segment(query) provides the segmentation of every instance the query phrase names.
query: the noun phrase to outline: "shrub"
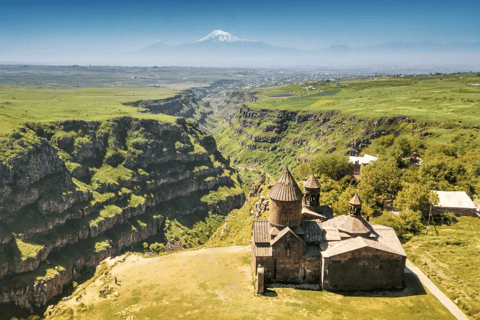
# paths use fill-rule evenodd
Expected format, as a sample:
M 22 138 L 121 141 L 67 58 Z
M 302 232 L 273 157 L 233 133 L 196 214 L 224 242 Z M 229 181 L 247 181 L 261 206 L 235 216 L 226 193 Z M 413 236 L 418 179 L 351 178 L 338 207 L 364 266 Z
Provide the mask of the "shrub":
M 158 253 L 163 252 L 164 248 L 164 244 L 156 242 L 154 243 L 149 246 L 149 250 L 152 252 L 154 252 Z

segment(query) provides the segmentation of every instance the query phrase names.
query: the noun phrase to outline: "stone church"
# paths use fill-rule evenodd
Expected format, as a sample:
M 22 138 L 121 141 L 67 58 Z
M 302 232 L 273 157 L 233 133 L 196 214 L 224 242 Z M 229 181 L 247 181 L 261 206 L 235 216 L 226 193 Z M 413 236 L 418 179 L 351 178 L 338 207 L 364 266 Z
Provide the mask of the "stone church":
M 323 215 L 320 205 L 320 185 L 313 175 L 304 183 L 304 192 L 302 193 L 290 172 L 286 169 L 269 193 L 269 203 L 270 213 L 268 221 L 255 220 L 253 224 L 252 255 L 252 264 L 258 293 L 263 293 L 266 285 L 274 283 L 297 284 L 315 284 L 319 288 L 329 290 L 354 290 L 395 289 L 404 287 L 404 271 L 406 255 L 397 236 L 392 228 L 367 222 L 361 215 L 362 203 L 357 194 L 351 199 L 349 215 L 342 215 L 332 218 Z

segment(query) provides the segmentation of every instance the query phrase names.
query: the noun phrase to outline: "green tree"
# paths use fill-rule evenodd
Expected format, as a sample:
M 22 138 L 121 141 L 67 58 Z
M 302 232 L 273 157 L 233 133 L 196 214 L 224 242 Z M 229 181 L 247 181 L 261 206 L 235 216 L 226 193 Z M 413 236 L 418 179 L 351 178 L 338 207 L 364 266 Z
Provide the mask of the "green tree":
M 311 172 L 317 175 L 326 175 L 335 180 L 339 180 L 347 174 L 353 170 L 353 164 L 348 161 L 348 157 L 338 154 L 330 154 L 328 155 L 321 155 L 316 157 L 309 165 Z
M 358 187 L 360 196 L 363 202 L 367 204 L 374 209 L 379 208 L 383 208 L 383 204 L 385 200 L 394 199 L 401 187 L 401 171 L 395 166 L 388 162 L 379 160 L 372 163 L 362 169 L 362 176 Z
M 399 216 L 399 218 L 404 227 L 407 232 L 417 233 L 423 229 L 424 225 L 422 221 L 422 216 L 421 212 L 413 210 L 407 209 L 400 211 Z
M 430 190 L 427 185 L 422 184 L 414 183 L 410 183 L 405 185 L 401 191 L 399 191 L 398 195 L 394 202 L 394 207 L 401 210 L 410 209 L 415 211 L 419 211 L 430 203 L 430 202 L 435 203 L 435 199 L 438 198 L 436 194 Z
M 383 213 L 380 217 L 373 219 L 373 222 L 379 224 L 391 227 L 395 230 L 397 236 L 403 239 L 407 239 L 410 238 L 412 233 L 417 233 L 423 229 L 424 225 L 422 221 L 422 214 L 418 211 L 407 209 L 401 211 L 397 214 L 392 213 L 387 211 Z
M 349 213 L 349 203 L 351 199 L 357 191 L 353 186 L 348 186 L 350 187 L 346 188 L 332 205 L 332 208 L 335 216 Z
M 309 164 L 307 163 L 302 163 L 296 167 L 292 172 L 292 174 L 296 180 L 305 180 L 311 174 L 311 170 Z

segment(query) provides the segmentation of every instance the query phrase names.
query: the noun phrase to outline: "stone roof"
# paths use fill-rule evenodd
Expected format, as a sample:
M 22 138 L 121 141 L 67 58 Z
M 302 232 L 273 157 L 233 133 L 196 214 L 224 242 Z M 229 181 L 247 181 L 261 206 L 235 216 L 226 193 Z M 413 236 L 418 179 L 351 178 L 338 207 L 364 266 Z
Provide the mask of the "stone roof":
M 373 234 L 376 234 L 377 236 L 375 240 L 384 244 L 400 255 L 406 256 L 406 254 L 401 243 L 396 234 L 393 228 L 381 225 L 375 224 L 369 224 L 373 229 Z
M 466 192 L 462 191 L 435 191 L 439 198 L 439 202 L 436 206 L 447 208 L 463 208 L 476 209 L 475 205 Z
M 270 225 L 268 221 L 264 220 L 258 220 L 253 222 L 253 238 L 255 243 L 269 243 L 270 241 L 270 237 L 269 233 Z
M 352 198 L 349 203 L 352 205 L 358 205 L 356 206 L 362 205 L 362 202 L 357 193 L 355 193 L 355 194 Z
M 323 220 L 328 220 L 326 219 L 328 218 L 323 215 L 311 210 L 306 207 L 302 207 L 302 216 L 306 217 L 307 218 L 311 218 Z
M 269 194 L 270 199 L 281 201 L 297 201 L 303 199 L 303 194 L 299 188 L 297 184 L 287 167 L 285 167 L 285 170 L 282 175 L 273 187 Z
M 356 237 L 350 239 L 341 241 L 337 244 L 323 252 L 323 257 L 330 257 L 358 250 L 359 249 L 367 247 L 397 255 L 407 256 L 405 254 L 401 254 L 396 250 L 392 248 L 381 242 L 363 238 L 364 237 Z
M 329 242 L 336 241 L 341 241 L 341 237 L 340 233 L 337 228 L 331 227 L 326 227 L 324 226 L 323 228 L 324 232 L 325 240 Z
M 275 227 L 272 227 L 269 232 L 270 235 L 275 237 L 276 236 L 279 234 L 279 230 Z
M 270 245 L 274 246 L 273 245 L 287 234 L 290 233 L 296 238 L 300 241 L 303 242 L 304 242 L 301 238 L 294 233 L 293 230 L 288 227 L 285 227 L 274 239 L 270 241 Z
M 302 225 L 305 232 L 304 238 L 306 243 L 316 242 L 320 242 L 325 240 L 324 234 L 321 228 L 321 224 L 320 220 L 307 220 L 302 222 Z
M 305 252 L 305 257 L 316 257 L 320 256 L 320 251 L 318 246 L 316 245 L 310 245 L 312 246 L 307 246 Z
M 255 256 L 260 257 L 271 257 L 272 255 L 272 247 L 268 245 L 269 246 L 265 246 L 259 245 L 261 246 L 255 246 Z
M 305 232 L 299 225 L 296 229 L 295 227 L 294 233 L 297 235 L 305 235 Z
M 363 235 L 367 234 L 373 230 L 369 223 L 362 218 L 364 217 L 358 216 L 346 215 L 342 215 L 326 221 L 323 224 L 324 227 L 332 227 L 336 228 L 340 231 L 346 232 L 351 235 Z
M 304 187 L 312 189 L 317 189 L 321 188 L 321 186 L 318 181 L 312 173 L 312 176 L 305 182 Z

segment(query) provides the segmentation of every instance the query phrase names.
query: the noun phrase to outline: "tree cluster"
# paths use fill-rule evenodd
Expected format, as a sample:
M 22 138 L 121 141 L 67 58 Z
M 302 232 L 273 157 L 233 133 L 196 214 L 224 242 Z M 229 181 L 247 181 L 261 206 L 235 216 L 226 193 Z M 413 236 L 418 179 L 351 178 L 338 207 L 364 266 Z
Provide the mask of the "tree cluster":
M 321 186 L 321 203 L 332 206 L 335 215 L 347 214 L 350 199 L 357 192 L 363 202 L 363 213 L 374 217 L 383 212 L 383 217 L 377 218 L 375 222 L 391 226 L 396 230 L 398 235 L 406 235 L 420 231 L 423 226 L 422 217 L 428 214 L 430 206 L 438 203 L 438 197 L 432 190 L 453 191 L 465 191 L 472 197 L 480 195 L 480 145 L 475 136 L 466 134 L 458 134 L 445 143 L 441 144 L 430 144 L 416 137 L 412 137 L 388 135 L 375 140 L 366 151 L 379 157 L 377 161 L 370 163 L 362 169 L 359 181 L 351 180 L 350 175 L 352 168 L 347 156 L 332 154 L 319 156 L 310 163 L 304 163 L 298 166 L 294 171 L 295 178 L 306 179 L 311 172 L 318 176 Z M 409 165 L 410 156 L 414 151 L 422 160 L 421 165 Z M 387 212 L 393 209 L 394 213 Z

